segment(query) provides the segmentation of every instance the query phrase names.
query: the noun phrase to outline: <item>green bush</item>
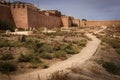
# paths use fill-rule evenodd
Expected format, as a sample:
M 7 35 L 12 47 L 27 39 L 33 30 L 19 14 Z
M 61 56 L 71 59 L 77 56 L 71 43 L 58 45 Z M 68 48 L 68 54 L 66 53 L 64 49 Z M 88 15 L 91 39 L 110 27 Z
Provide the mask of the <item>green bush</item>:
M 45 44 L 43 43 L 36 42 L 35 45 L 34 50 L 35 52 L 39 52 L 39 48 L 43 45 Z
M 98 36 L 98 38 L 100 38 L 103 42 L 107 43 L 113 47 L 114 48 L 120 48 L 120 44 L 119 40 L 113 39 L 109 37 L 105 36 Z
M 22 46 L 22 43 L 20 43 L 16 41 L 11 41 L 13 42 L 9 42 L 9 47 L 18 47 Z
M 24 46 L 28 48 L 33 49 L 35 53 L 42 53 L 46 52 L 50 53 L 53 52 L 53 47 L 50 45 L 45 43 L 41 43 L 35 40 L 30 39 L 26 39 L 28 40 L 24 43 Z
M 63 50 L 59 50 L 61 51 L 57 51 L 54 55 L 55 58 L 62 58 L 60 59 L 65 58 L 68 56 L 66 56 L 66 52 Z
M 33 49 L 34 49 L 36 44 L 35 40 L 34 40 L 30 38 L 27 39 L 27 37 L 25 43 L 24 41 L 24 45 L 26 48 Z
M 107 71 L 113 74 L 115 74 L 118 75 L 116 74 L 120 75 L 120 66 L 118 66 L 111 62 L 104 62 L 102 65 Z
M 69 49 L 65 49 L 66 53 L 69 54 L 77 54 L 79 51 L 77 49 L 73 48 Z
M 63 50 L 69 45 L 65 43 L 64 44 L 60 44 L 60 45 L 56 47 L 56 50 Z
M 65 47 L 64 51 L 68 54 L 75 54 L 79 52 L 76 48 L 74 48 L 72 44 L 69 44 Z
M 33 50 L 37 53 L 49 52 L 53 52 L 53 47 L 52 46 L 45 43 L 41 43 L 37 41 L 29 40 L 27 40 L 26 45 L 25 43 L 26 47 L 33 49 L 35 49 Z
M 31 63 L 32 62 L 34 64 L 41 63 L 43 62 L 39 59 L 39 56 L 35 55 L 33 55 Z
M 120 48 L 120 43 L 115 40 L 110 40 L 109 44 L 114 48 Z
M 1 40 L 0 43 L 0 47 L 8 47 L 9 46 L 9 42 L 6 40 Z
M 98 36 L 98 38 L 99 38 L 104 42 L 108 44 L 114 48 L 119 55 L 120 53 L 120 43 L 119 39 L 112 38 L 107 36 Z
M 4 74 L 10 74 L 8 73 L 13 72 L 17 70 L 17 66 L 9 62 L 0 62 L 0 72 Z
M 11 42 L 7 40 L 1 40 L 0 43 L 0 47 L 17 47 L 22 46 L 22 44 L 18 42 L 13 41 Z
M 71 80 L 68 72 L 61 71 L 57 71 L 53 73 L 48 77 L 48 79 L 46 80 Z
M 86 46 L 87 42 L 86 40 L 80 40 L 82 41 L 78 41 L 76 42 L 78 46 L 84 46 L 82 47 Z
M 69 43 L 64 43 L 66 44 L 62 44 L 58 47 L 59 49 L 60 50 L 70 49 L 74 46 L 73 45 Z
M 45 35 L 50 36 L 55 36 L 57 34 L 55 33 L 45 33 Z
M 59 46 L 58 47 L 57 49 L 58 51 L 61 50 L 65 51 L 67 54 L 75 54 L 79 52 L 76 48 L 74 48 L 72 44 L 66 43 L 68 44 L 63 44 Z
M 53 58 L 51 54 L 47 53 L 41 53 L 40 56 L 41 58 L 48 59 L 52 59 Z
M 19 58 L 18 59 L 19 62 L 28 62 L 37 63 L 41 63 L 41 61 L 40 61 L 38 56 L 33 54 L 21 54 Z
M 21 54 L 19 58 L 18 59 L 19 62 L 31 62 L 32 60 L 32 55 L 28 54 Z
M 49 52 L 47 53 L 53 52 L 53 47 L 52 46 L 47 44 L 43 44 L 38 50 L 40 53 L 43 52 Z
M 9 60 L 14 59 L 13 55 L 10 53 L 5 53 L 7 54 L 2 54 L 0 58 L 0 60 Z

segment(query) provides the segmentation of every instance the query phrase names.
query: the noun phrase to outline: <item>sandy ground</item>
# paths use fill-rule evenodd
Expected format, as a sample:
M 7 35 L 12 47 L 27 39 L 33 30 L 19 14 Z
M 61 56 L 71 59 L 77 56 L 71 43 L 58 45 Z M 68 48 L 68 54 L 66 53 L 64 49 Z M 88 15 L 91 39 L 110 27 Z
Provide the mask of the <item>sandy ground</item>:
M 92 39 L 92 41 L 89 41 L 85 48 L 82 49 L 81 52 L 71 57 L 64 61 L 59 62 L 55 64 L 54 64 L 48 68 L 46 69 L 36 71 L 28 73 L 17 75 L 11 76 L 12 78 L 12 80 L 38 80 L 38 74 L 42 80 L 44 80 L 52 73 L 56 72 L 57 71 L 64 70 L 64 71 L 68 69 L 69 68 L 70 68 L 74 65 L 79 64 L 79 65 L 84 63 L 86 60 L 90 59 L 93 54 L 94 56 L 94 54 L 96 51 L 101 41 L 91 34 L 86 34 L 88 37 Z

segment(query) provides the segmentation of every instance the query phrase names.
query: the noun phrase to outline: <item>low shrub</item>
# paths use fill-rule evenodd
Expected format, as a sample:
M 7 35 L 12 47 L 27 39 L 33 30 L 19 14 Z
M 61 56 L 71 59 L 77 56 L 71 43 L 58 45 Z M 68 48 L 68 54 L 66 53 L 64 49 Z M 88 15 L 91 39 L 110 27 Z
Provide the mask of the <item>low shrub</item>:
M 56 71 L 58 72 L 53 73 L 49 76 L 47 80 L 70 80 L 70 79 L 67 72 L 60 71 Z
M 120 43 L 115 40 L 110 40 L 109 44 L 114 48 L 120 48 Z
M 75 54 L 79 52 L 76 48 L 74 48 L 72 44 L 66 43 L 68 44 L 63 44 L 58 47 L 57 50 L 62 50 L 66 52 L 68 54 Z
M 41 43 L 37 42 L 35 44 L 34 50 L 35 52 L 39 52 L 39 48 L 45 43 Z
M 29 68 L 35 69 L 39 67 L 39 64 L 37 63 L 32 63 L 30 67 Z
M 18 59 L 19 62 L 28 62 L 37 63 L 41 63 L 41 60 L 40 62 L 39 57 L 33 54 L 21 54 L 19 58 Z
M 5 53 L 7 54 L 2 54 L 0 58 L 0 60 L 9 60 L 14 59 L 13 55 L 10 53 Z
M 22 46 L 22 43 L 15 41 L 13 41 L 9 43 L 9 47 L 18 47 Z
M 32 60 L 32 55 L 28 54 L 21 54 L 19 58 L 18 59 L 19 62 L 31 62 Z
M 87 40 L 80 40 L 82 41 L 78 41 L 76 42 L 78 46 L 80 46 L 85 47 L 87 43 Z
M 54 55 L 55 58 L 59 58 L 62 59 L 67 57 L 66 54 L 67 53 L 63 50 L 59 50 L 61 51 L 57 51 Z
M 65 50 L 67 48 L 71 47 L 71 44 L 63 44 L 59 46 L 59 50 Z
M 0 43 L 0 47 L 8 47 L 9 45 L 8 41 L 6 40 L 1 40 Z
M 41 58 L 48 59 L 52 59 L 53 58 L 51 54 L 47 53 L 41 53 L 40 56 Z
M 8 62 L 0 62 L 0 72 L 4 74 L 10 74 L 8 73 L 13 72 L 17 70 L 17 66 L 12 63 Z
M 103 36 L 99 36 L 99 37 L 103 42 L 107 43 L 115 49 L 118 54 L 120 54 L 120 41 L 118 39 L 114 39 L 109 37 Z
M 98 36 L 98 38 L 100 38 L 103 42 L 107 43 L 113 47 L 114 48 L 120 48 L 120 44 L 119 40 L 113 39 L 109 37 L 105 36 Z
M 45 35 L 50 36 L 55 36 L 57 34 L 55 33 L 44 33 Z
M 39 59 L 39 56 L 35 55 L 33 55 L 31 62 L 32 63 L 34 64 L 41 63 L 43 62 Z
M 97 60 L 98 59 L 94 60 L 99 64 L 101 65 L 105 62 L 104 61 L 103 59 Z
M 18 42 L 13 41 L 11 42 L 7 40 L 1 40 L 0 43 L 0 47 L 18 47 L 22 46 L 22 44 Z
M 79 51 L 78 50 L 74 48 L 69 48 L 71 49 L 67 48 L 69 49 L 65 49 L 65 52 L 68 54 L 77 54 Z
M 26 37 L 26 42 L 25 40 L 24 45 L 26 48 L 33 49 L 35 48 L 35 41 L 33 39 L 29 38 L 27 39 Z
M 52 52 L 53 52 L 53 47 L 52 46 L 47 44 L 43 44 L 38 50 L 40 53 L 43 52 L 49 52 L 47 53 Z
M 120 75 L 120 66 L 118 66 L 111 62 L 104 62 L 102 65 L 107 71 L 113 74 Z

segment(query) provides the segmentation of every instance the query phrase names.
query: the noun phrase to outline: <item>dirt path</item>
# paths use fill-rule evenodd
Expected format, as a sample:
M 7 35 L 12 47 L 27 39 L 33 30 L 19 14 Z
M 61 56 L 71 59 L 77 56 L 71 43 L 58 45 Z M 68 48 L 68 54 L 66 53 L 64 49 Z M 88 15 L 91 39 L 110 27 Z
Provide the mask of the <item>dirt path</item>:
M 94 34 L 98 34 L 103 31 L 108 27 L 106 26 L 102 26 L 102 29 L 99 30 L 94 32 Z
M 92 39 L 92 41 L 89 41 L 85 48 L 82 49 L 81 52 L 75 55 L 64 61 L 59 62 L 46 69 L 41 70 L 29 73 L 27 73 L 19 75 L 14 76 L 14 78 L 12 75 L 12 80 L 39 80 L 38 78 L 38 74 L 40 76 L 41 80 L 43 80 L 47 77 L 45 76 L 49 76 L 51 73 L 61 70 L 67 70 L 67 68 L 69 68 L 76 64 L 81 64 L 85 62 L 86 60 L 90 59 L 90 58 L 96 51 L 101 41 L 94 36 L 90 34 L 86 34 L 88 37 Z

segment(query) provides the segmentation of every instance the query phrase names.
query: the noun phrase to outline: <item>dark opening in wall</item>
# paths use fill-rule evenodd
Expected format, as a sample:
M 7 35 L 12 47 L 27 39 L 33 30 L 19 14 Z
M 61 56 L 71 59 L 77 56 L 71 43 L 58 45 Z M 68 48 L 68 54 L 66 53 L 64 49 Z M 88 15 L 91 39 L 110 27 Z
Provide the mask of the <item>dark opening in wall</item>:
M 16 8 L 15 4 L 14 6 L 13 4 L 13 8 Z
M 18 8 L 20 8 L 20 5 L 18 5 Z
M 22 7 L 25 8 L 25 5 L 23 3 Z

